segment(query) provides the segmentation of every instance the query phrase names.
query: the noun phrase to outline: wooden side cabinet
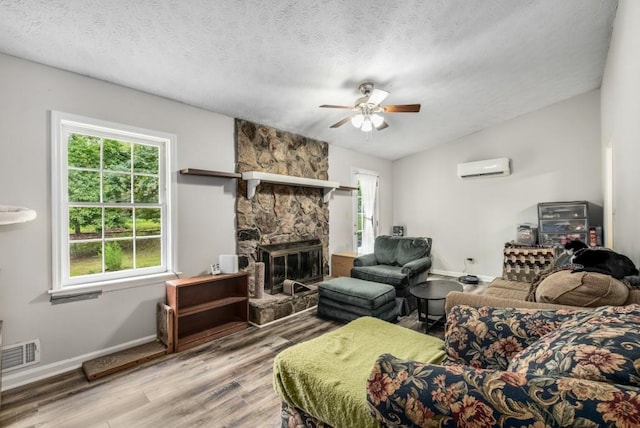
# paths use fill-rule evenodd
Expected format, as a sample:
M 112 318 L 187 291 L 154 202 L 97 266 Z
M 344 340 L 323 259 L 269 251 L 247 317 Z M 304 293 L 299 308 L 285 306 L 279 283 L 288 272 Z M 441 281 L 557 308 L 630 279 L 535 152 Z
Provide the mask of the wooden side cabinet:
M 350 277 L 350 272 L 353 265 L 353 259 L 359 256 L 355 253 L 334 253 L 331 257 L 331 277 Z
M 232 274 L 211 275 L 166 281 L 167 304 L 174 310 L 173 337 L 173 352 L 179 352 L 217 338 L 245 329 L 248 325 L 248 276 L 246 271 Z

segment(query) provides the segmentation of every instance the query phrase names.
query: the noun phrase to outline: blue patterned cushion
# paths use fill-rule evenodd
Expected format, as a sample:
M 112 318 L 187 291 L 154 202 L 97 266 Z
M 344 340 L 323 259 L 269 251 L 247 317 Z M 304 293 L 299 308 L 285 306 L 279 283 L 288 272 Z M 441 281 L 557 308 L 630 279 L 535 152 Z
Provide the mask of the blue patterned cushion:
M 635 305 L 606 307 L 600 308 L 584 317 L 566 322 L 559 329 L 544 336 L 538 341 L 514 356 L 508 368 L 512 372 L 528 372 L 540 375 L 566 376 L 620 384 L 640 386 L 640 305 Z
M 640 388 L 565 377 L 549 376 L 537 376 L 533 374 L 479 369 L 457 365 L 439 366 L 404 360 L 386 354 L 379 357 L 370 374 L 367 384 L 367 400 L 370 413 L 385 427 L 531 427 L 640 427 Z
M 505 370 L 513 356 L 546 334 L 557 329 L 561 324 L 578 316 L 582 316 L 585 312 L 570 310 L 548 310 L 482 307 L 477 308 L 464 305 L 452 307 L 448 315 L 445 333 L 445 347 L 447 358 L 443 364 L 461 364 L 475 367 Z

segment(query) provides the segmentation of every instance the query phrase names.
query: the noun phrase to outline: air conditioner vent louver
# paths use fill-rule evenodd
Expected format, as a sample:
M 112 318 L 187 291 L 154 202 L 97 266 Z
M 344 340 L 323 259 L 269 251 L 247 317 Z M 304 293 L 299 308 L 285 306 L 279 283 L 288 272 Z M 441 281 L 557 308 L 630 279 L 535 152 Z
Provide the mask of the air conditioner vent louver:
M 505 175 L 503 172 L 490 172 L 488 173 L 484 173 L 468 174 L 463 176 L 464 178 L 469 177 L 467 178 L 476 177 L 493 176 L 500 175 L 498 176 Z
M 22 368 L 31 365 L 36 364 L 40 362 L 40 342 L 38 338 L 34 340 L 20 343 L 2 348 L 2 372 L 5 372 Z

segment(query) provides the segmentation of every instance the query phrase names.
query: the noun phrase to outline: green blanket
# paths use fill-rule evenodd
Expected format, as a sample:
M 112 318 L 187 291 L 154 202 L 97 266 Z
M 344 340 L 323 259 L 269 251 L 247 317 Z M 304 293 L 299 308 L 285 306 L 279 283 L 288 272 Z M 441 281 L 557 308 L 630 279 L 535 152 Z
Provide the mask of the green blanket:
M 368 413 L 366 399 L 366 383 L 374 363 L 379 355 L 388 353 L 400 358 L 438 364 L 444 357 L 444 342 L 439 339 L 371 317 L 361 317 L 336 330 L 309 341 L 292 346 L 276 356 L 274 363 L 274 388 L 282 400 L 335 427 L 378 427 L 376 420 Z

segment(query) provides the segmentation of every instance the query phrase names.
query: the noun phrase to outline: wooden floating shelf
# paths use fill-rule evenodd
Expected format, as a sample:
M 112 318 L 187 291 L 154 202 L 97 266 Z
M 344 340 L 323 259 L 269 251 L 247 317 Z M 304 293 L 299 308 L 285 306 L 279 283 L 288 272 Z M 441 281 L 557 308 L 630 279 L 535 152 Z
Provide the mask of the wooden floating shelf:
M 179 170 L 180 174 L 185 175 L 207 176 L 211 177 L 228 178 L 233 178 L 235 179 L 243 177 L 240 173 L 233 173 L 216 171 L 199 169 L 189 168 Z
M 348 191 L 355 191 L 359 189 L 356 187 L 349 186 L 345 186 L 341 185 L 335 190 Z

